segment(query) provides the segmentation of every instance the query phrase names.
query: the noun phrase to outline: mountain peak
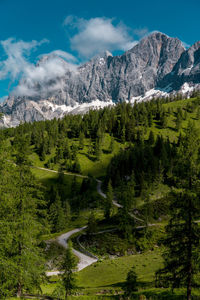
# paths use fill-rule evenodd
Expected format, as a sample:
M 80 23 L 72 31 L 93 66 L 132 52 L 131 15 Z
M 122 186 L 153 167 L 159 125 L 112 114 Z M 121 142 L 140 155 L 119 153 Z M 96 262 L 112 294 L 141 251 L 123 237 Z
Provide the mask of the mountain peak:
M 65 113 L 69 113 L 70 109 L 75 104 L 77 108 L 83 105 L 84 109 L 92 103 L 100 102 L 105 103 L 128 101 L 133 101 L 139 97 L 144 99 L 144 95 L 148 95 L 146 99 L 152 95 L 151 91 L 157 91 L 163 88 L 170 87 L 171 91 L 181 90 L 181 86 L 185 83 L 189 85 L 190 90 L 200 84 L 200 42 L 196 42 L 193 46 L 186 50 L 179 39 L 170 37 L 163 33 L 156 31 L 145 37 L 136 45 L 130 50 L 121 55 L 113 57 L 109 51 L 105 51 L 77 68 L 74 73 L 66 70 L 71 70 L 66 61 L 54 53 L 49 55 L 43 56 L 38 63 L 41 68 L 38 68 L 36 75 L 45 72 L 45 76 L 37 78 L 32 85 L 29 84 L 30 78 L 20 83 L 13 98 L 10 96 L 7 101 L 2 107 L 2 111 L 8 118 L 11 126 L 14 126 L 21 121 L 31 121 L 64 116 Z M 27 98 L 26 95 L 32 95 Z

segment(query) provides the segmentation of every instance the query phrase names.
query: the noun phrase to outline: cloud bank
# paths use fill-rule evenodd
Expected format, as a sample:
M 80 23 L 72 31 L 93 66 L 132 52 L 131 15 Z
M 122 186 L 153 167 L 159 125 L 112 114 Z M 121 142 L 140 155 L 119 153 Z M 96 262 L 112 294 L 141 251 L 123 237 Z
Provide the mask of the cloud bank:
M 77 67 L 75 63 L 77 61 L 75 57 L 71 54 L 60 50 L 56 50 L 48 54 L 40 56 L 40 59 L 36 65 L 29 61 L 29 57 L 32 51 L 33 51 L 43 43 L 47 42 L 47 40 L 43 40 L 39 42 L 35 41 L 27 42 L 21 41 L 17 41 L 12 38 L 7 39 L 9 40 L 1 41 L 0 43 L 2 46 L 7 57 L 5 60 L 0 62 L 0 80 L 7 78 L 9 78 L 13 81 L 20 80 L 19 85 L 12 91 L 12 95 L 21 96 L 35 97 L 39 96 L 46 97 L 50 92 L 55 91 L 62 87 L 60 82 L 59 84 L 59 79 L 68 71 L 75 72 Z M 50 80 L 51 84 L 49 85 Z
M 125 51 L 131 49 L 137 42 L 129 35 L 128 28 L 124 24 L 120 23 L 116 25 L 113 24 L 113 19 L 105 18 L 92 18 L 88 20 L 71 16 L 67 16 L 64 22 L 64 27 L 76 30 L 76 32 L 70 39 L 71 49 L 77 51 L 80 56 L 86 58 L 90 58 L 95 55 L 106 50 L 112 51 L 117 50 L 121 50 Z
M 29 63 L 27 58 L 33 50 L 34 50 L 42 44 L 46 42 L 47 42 L 47 40 L 43 40 L 39 42 L 38 42 L 34 40 L 30 42 L 25 42 L 21 40 L 17 42 L 14 38 L 10 38 L 4 41 L 0 41 L 0 45 L 2 46 L 7 57 L 5 60 L 0 62 L 0 79 L 4 79 L 8 77 L 14 80 L 30 66 L 30 63 Z
M 38 41 L 33 40 L 29 42 L 10 38 L 0 42 L 0 45 L 3 49 L 5 53 L 5 59 L 0 62 L 0 80 L 10 79 L 10 85 L 19 81 L 19 84 L 13 90 L 11 94 L 16 96 L 37 97 L 44 98 L 49 96 L 51 92 L 60 91 L 64 85 L 63 77 L 66 72 L 71 72 L 72 76 L 76 73 L 79 63 L 76 57 L 70 53 L 60 50 L 56 50 L 46 54 L 40 55 L 36 65 L 30 62 L 30 55 L 43 44 L 49 42 L 45 39 Z M 114 19 L 102 17 L 97 17 L 89 19 L 85 19 L 74 16 L 67 16 L 64 21 L 63 25 L 70 35 L 69 39 L 71 50 L 76 51 L 80 59 L 84 61 L 106 50 L 111 51 L 121 50 L 124 51 L 131 49 L 138 41 L 136 41 L 148 33 L 148 30 L 145 28 L 133 30 L 131 37 L 129 29 L 121 22 L 116 23 Z M 136 40 L 132 39 L 134 35 L 138 38 Z

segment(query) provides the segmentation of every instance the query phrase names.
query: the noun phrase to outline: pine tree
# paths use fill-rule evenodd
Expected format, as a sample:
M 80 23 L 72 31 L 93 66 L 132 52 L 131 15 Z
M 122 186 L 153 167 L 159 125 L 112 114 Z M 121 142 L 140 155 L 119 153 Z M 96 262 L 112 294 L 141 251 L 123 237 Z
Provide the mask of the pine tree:
M 153 117 L 151 111 L 148 115 L 148 123 L 149 127 L 151 127 L 153 123 Z
M 97 160 L 99 161 L 101 159 L 102 151 L 101 143 L 99 139 L 96 139 L 95 148 L 95 155 Z
M 63 230 L 65 228 L 66 224 L 66 220 L 64 212 L 61 201 L 60 197 L 57 190 L 54 202 L 51 205 L 49 210 L 51 225 L 52 223 L 52 228 L 53 232 L 59 232 Z
M 153 131 L 150 131 L 148 142 L 150 145 L 154 145 L 155 141 L 154 135 Z
M 165 112 L 163 112 L 161 116 L 161 124 L 162 128 L 166 128 L 168 123 L 167 117 Z
M 106 219 L 109 219 L 111 215 L 112 209 L 113 194 L 113 190 L 111 182 L 111 181 L 110 179 L 108 184 L 106 196 L 104 208 L 104 215 Z
M 95 233 L 97 230 L 97 224 L 94 213 L 92 211 L 88 219 L 87 230 L 87 234 Z
M 43 226 L 38 220 L 38 206 L 42 207 L 42 196 L 38 189 L 37 184 L 29 168 L 22 163 L 14 167 L 8 162 L 5 163 L 1 161 L 0 188 L 0 262 L 0 298 L 7 298 L 16 295 L 20 298 L 26 291 L 40 290 L 40 286 L 44 272 L 44 264 L 41 252 L 38 246 L 38 237 L 43 231 Z M 21 158 L 16 160 L 22 162 Z
M 79 139 L 79 149 L 83 149 L 84 147 L 84 139 L 85 137 L 83 132 L 80 132 Z
M 157 272 L 157 282 L 159 285 L 170 286 L 172 289 L 182 287 L 187 287 L 187 300 L 191 299 L 191 290 L 194 283 L 194 275 L 198 273 L 198 262 L 200 257 L 199 253 L 200 239 L 200 232 L 198 225 L 195 221 L 199 214 L 198 199 L 196 194 L 189 191 L 178 192 L 174 193 L 172 201 L 170 206 L 171 216 L 169 223 L 166 227 L 166 238 L 162 241 L 166 248 L 163 256 L 164 260 L 164 268 Z
M 128 272 L 126 280 L 124 284 L 124 297 L 125 295 L 126 299 L 128 299 L 132 298 L 134 295 L 134 291 L 135 293 L 138 289 L 138 283 L 137 276 L 134 265 L 129 272 Z
M 88 154 L 91 155 L 93 154 L 93 144 L 91 138 L 89 138 L 88 145 Z
M 79 162 L 78 157 L 76 157 L 73 167 L 73 171 L 76 173 L 80 173 L 81 171 L 81 167 Z
M 65 290 L 65 299 L 67 299 L 69 295 L 71 295 L 73 290 L 76 288 L 76 276 L 74 273 L 75 269 L 76 271 L 77 264 L 76 259 L 73 253 L 72 252 L 72 245 L 69 244 L 67 249 L 66 250 L 65 256 L 62 265 L 63 272 L 62 277 L 62 284 Z
M 112 135 L 111 138 L 109 148 L 109 152 L 112 153 L 114 149 L 114 138 Z
M 178 153 L 178 158 L 175 170 L 176 186 L 180 190 L 173 194 L 171 205 L 171 218 L 166 228 L 166 237 L 163 242 L 166 247 L 166 250 L 164 254 L 164 268 L 157 273 L 157 282 L 162 285 L 167 284 L 172 287 L 172 289 L 183 286 L 187 288 L 187 300 L 191 300 L 191 295 L 192 287 L 194 283 L 195 275 L 198 271 L 198 264 L 200 257 L 198 249 L 200 245 L 200 232 L 198 225 L 195 221 L 199 216 L 200 210 L 198 201 L 199 195 L 199 190 L 198 175 L 200 170 L 198 157 L 199 145 L 199 135 L 197 130 L 192 123 L 189 123 L 186 131 L 186 135 L 181 138 Z
M 182 120 L 179 114 L 177 114 L 177 117 L 175 122 L 176 124 L 176 130 L 179 131 L 180 131 L 182 122 Z

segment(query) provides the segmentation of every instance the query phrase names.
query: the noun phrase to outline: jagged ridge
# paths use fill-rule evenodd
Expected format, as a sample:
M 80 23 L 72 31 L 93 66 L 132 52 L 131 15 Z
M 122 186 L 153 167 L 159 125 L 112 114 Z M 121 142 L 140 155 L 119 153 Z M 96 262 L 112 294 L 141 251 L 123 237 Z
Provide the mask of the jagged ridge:
M 169 37 L 161 32 L 156 32 L 141 40 L 139 43 L 130 50 L 119 56 L 113 57 L 111 53 L 107 52 L 102 56 L 98 56 L 78 68 L 74 69 L 65 61 L 60 58 L 54 57 L 58 64 L 62 66 L 64 73 L 60 75 L 56 74 L 53 78 L 42 83 L 38 82 L 31 83 L 26 78 L 18 84 L 25 86 L 26 93 L 22 96 L 11 96 L 3 103 L 1 108 L 5 116 L 4 121 L 4 125 L 9 126 L 16 126 L 21 121 L 28 121 L 26 122 L 62 117 L 67 113 L 81 113 L 90 108 L 96 108 L 117 102 L 126 101 L 132 101 L 135 99 L 147 98 L 152 97 L 153 93 L 148 91 L 154 89 L 158 92 L 180 90 L 182 85 L 186 83 L 190 86 L 200 85 L 200 42 L 196 43 L 186 51 L 179 39 Z M 37 68 L 48 62 L 48 55 L 37 64 Z

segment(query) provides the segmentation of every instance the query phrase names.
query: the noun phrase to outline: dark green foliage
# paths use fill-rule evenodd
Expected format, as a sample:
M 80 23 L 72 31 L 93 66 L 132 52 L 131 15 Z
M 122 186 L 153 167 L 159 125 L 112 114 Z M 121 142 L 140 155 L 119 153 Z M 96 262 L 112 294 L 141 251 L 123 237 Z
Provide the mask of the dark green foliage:
M 166 233 L 167 235 L 163 242 L 166 247 L 166 251 L 164 254 L 164 268 L 157 273 L 157 280 L 159 284 L 172 286 L 172 289 L 183 286 L 187 287 L 187 299 L 191 300 L 191 292 L 194 285 L 194 276 L 199 272 L 199 262 L 200 256 L 198 251 L 200 244 L 200 232 L 199 227 L 196 221 L 199 217 L 200 213 L 199 198 L 199 183 L 198 179 L 200 171 L 198 155 L 199 149 L 199 137 L 198 132 L 192 123 L 189 123 L 184 137 L 180 137 L 177 162 L 175 170 L 176 178 L 175 182 L 177 187 L 182 189 L 173 194 L 171 204 L 171 218 L 166 228 Z
M 128 272 L 126 280 L 124 284 L 124 295 L 125 299 L 132 299 L 133 296 L 134 298 L 134 291 L 135 293 L 138 289 L 138 284 L 137 275 L 135 271 L 135 267 L 133 266 L 129 272 Z
M 109 219 L 111 215 L 112 211 L 112 207 L 113 195 L 113 191 L 111 181 L 109 181 L 107 189 L 106 197 L 104 205 L 104 215 L 106 219 Z
M 79 149 L 83 149 L 84 147 L 84 139 L 85 137 L 83 132 L 80 132 L 79 139 Z
M 87 234 L 96 233 L 97 231 L 97 220 L 96 222 L 95 216 L 93 212 L 91 212 L 91 213 L 88 220 L 87 229 Z
M 20 165 L 13 166 L 13 164 L 0 160 L 1 167 L 0 186 L 0 259 L 0 287 L 0 298 L 6 298 L 10 296 L 18 295 L 20 297 L 26 292 L 30 292 L 34 290 L 40 291 L 40 286 L 44 272 L 44 264 L 41 252 L 38 246 L 38 240 L 39 236 L 44 230 L 42 222 L 42 207 L 43 203 L 42 194 L 38 185 L 31 173 L 29 168 L 23 164 L 26 160 L 22 160 L 20 153 L 17 160 Z
M 131 241 L 133 237 L 134 233 L 134 230 L 136 226 L 135 223 L 134 219 L 131 215 L 127 210 L 126 208 L 120 208 L 118 214 L 118 221 L 119 219 L 118 227 L 119 231 L 123 234 L 122 235 L 126 240 Z
M 198 273 L 199 269 L 199 256 L 200 236 L 200 232 L 198 224 L 195 221 L 199 214 L 199 205 L 197 200 L 197 196 L 193 193 L 188 191 L 176 193 L 173 194 L 170 210 L 171 212 L 171 218 L 166 228 L 166 238 L 163 240 L 166 250 L 163 255 L 164 259 L 164 268 L 157 272 L 157 285 L 165 287 L 169 285 L 172 289 L 186 286 L 190 284 L 194 286 L 194 275 Z
M 62 264 L 62 268 L 64 272 L 63 271 L 62 278 L 62 284 L 65 290 L 65 299 L 67 299 L 69 295 L 71 295 L 76 286 L 76 277 L 74 273 L 74 272 L 76 269 L 77 264 L 76 259 L 73 254 L 71 245 L 70 244 L 66 250 L 65 256 Z
M 63 230 L 66 226 L 67 220 L 65 215 L 64 212 L 62 205 L 61 200 L 58 194 L 59 193 L 57 193 L 53 203 L 51 205 L 49 210 L 51 223 L 52 225 L 52 231 L 55 232 L 59 232 Z

